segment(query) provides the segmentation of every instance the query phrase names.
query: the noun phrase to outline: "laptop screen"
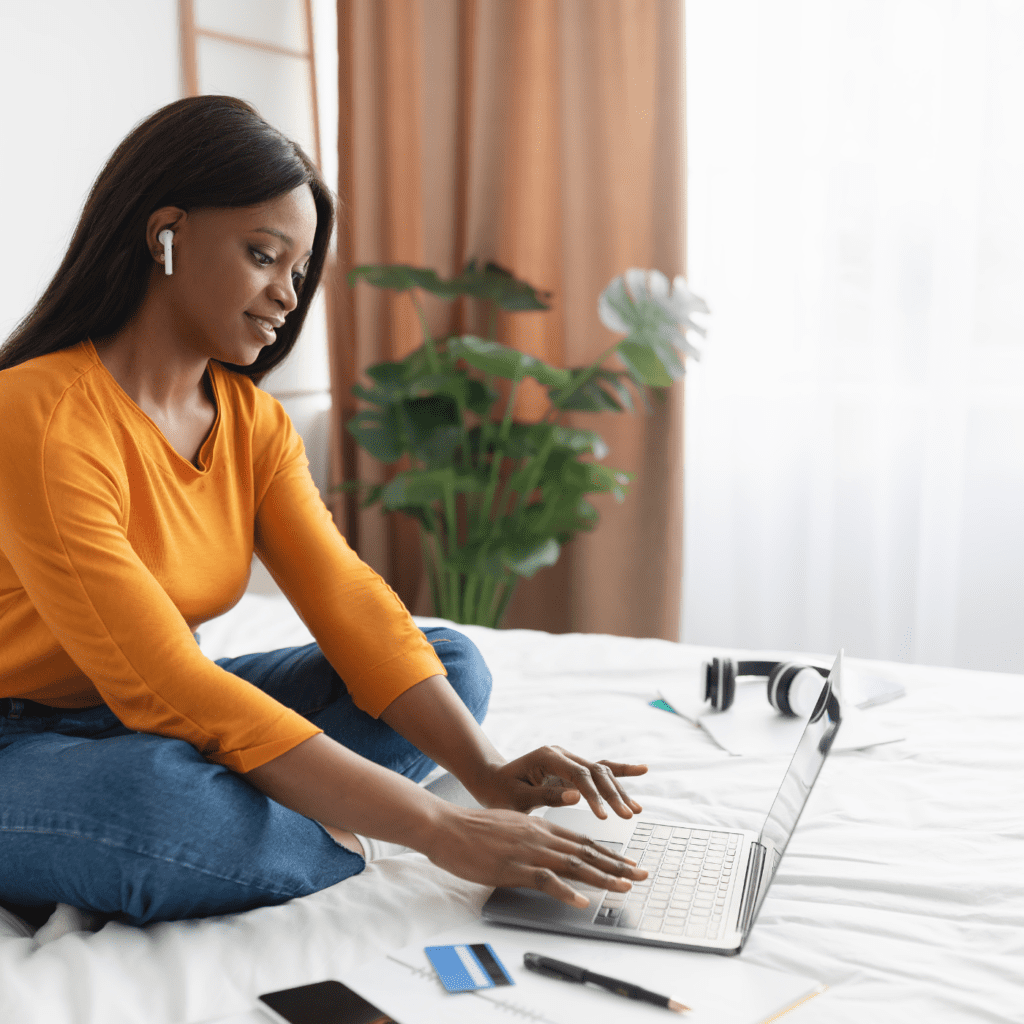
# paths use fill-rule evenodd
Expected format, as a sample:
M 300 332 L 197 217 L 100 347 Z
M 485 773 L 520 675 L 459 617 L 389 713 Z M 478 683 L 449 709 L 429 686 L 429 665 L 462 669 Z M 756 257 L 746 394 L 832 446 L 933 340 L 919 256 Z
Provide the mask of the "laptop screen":
M 840 703 L 836 694 L 841 692 L 841 676 L 842 652 L 840 652 L 822 689 L 815 706 L 795 750 L 792 760 L 764 824 L 759 841 L 766 849 L 767 862 L 763 871 L 758 896 L 758 908 L 768 888 L 831 746 L 841 721 Z

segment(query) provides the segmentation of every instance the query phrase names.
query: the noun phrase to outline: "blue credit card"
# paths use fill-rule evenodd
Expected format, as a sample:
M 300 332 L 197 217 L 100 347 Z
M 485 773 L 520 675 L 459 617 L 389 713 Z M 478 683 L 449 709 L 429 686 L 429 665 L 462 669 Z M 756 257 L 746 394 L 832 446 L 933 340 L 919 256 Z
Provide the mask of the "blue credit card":
M 426 947 L 425 951 L 445 988 L 450 992 L 468 991 L 505 985 L 514 985 L 513 980 L 489 944 L 479 943 Z

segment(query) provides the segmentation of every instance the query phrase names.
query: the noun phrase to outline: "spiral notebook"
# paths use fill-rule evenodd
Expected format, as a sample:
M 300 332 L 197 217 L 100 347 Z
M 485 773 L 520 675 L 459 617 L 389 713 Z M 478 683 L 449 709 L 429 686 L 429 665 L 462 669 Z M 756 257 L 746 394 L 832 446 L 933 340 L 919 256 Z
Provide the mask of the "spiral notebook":
M 491 1020 L 525 1024 L 640 1024 L 684 1020 L 689 1024 L 761 1024 L 824 991 L 824 986 L 811 979 L 750 964 L 739 958 L 644 947 L 508 929 L 480 922 L 431 936 L 429 945 L 489 942 L 515 983 L 511 986 L 456 993 L 445 991 L 424 951 L 424 943 L 410 946 L 363 966 L 352 976 L 341 980 L 403 1024 L 484 1024 Z M 523 954 L 529 950 L 631 982 L 684 1003 L 692 1009 L 678 1018 L 663 1008 L 636 1002 L 594 987 L 561 982 L 529 972 L 523 966 Z

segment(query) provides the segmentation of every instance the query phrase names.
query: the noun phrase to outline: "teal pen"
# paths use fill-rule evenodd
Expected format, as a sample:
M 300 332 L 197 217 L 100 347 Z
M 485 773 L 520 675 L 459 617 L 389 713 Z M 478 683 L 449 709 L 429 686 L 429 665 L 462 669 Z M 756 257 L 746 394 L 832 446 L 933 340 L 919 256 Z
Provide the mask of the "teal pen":
M 586 969 L 535 953 L 526 952 L 523 958 L 524 966 L 533 972 L 564 981 L 580 984 L 591 983 L 617 995 L 667 1008 L 675 1012 L 686 1012 L 690 1008 L 668 997 L 651 992 L 636 985 L 592 972 Z

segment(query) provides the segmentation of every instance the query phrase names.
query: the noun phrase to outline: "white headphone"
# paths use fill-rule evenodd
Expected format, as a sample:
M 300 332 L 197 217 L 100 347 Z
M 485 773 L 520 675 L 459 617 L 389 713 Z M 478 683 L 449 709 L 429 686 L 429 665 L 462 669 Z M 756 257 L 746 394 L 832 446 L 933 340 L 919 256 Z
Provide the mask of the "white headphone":
M 714 711 L 725 711 L 733 704 L 738 677 L 767 677 L 767 696 L 770 704 L 785 717 L 807 717 L 815 706 L 824 681 L 829 677 L 829 669 L 816 666 L 808 666 L 797 663 L 764 661 L 737 661 L 724 657 L 716 658 L 702 666 L 702 674 L 705 684 L 704 699 L 710 702 Z
M 173 232 L 170 228 L 165 228 L 157 235 L 158 241 L 162 243 L 164 250 L 164 259 L 165 275 L 171 275 L 173 272 L 173 251 L 172 247 L 173 237 Z

